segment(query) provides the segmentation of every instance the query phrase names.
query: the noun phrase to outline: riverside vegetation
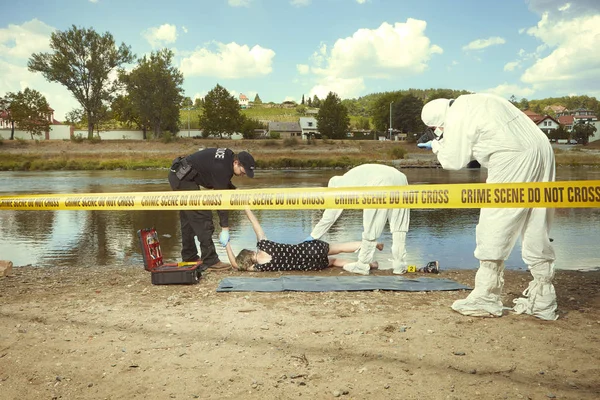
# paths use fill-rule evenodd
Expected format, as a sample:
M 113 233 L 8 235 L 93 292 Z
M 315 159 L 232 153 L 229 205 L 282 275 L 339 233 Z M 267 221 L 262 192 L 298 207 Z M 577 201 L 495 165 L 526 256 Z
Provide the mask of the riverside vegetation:
M 190 154 L 202 148 L 211 147 L 228 147 L 237 152 L 244 150 L 251 152 L 255 157 L 258 169 L 271 169 L 294 168 L 302 169 L 325 168 L 348 168 L 370 162 L 394 164 L 404 167 L 441 167 L 430 150 L 418 149 L 414 143 L 368 140 L 312 140 L 307 142 L 294 139 L 238 140 L 216 139 L 175 138 L 170 140 L 150 140 L 142 141 L 120 140 L 116 141 L 88 140 L 0 140 L 0 171 L 57 170 L 100 170 L 168 168 L 175 157 Z M 595 141 L 586 146 L 570 146 L 565 149 L 555 148 L 557 166 L 583 166 L 600 167 L 600 141 Z

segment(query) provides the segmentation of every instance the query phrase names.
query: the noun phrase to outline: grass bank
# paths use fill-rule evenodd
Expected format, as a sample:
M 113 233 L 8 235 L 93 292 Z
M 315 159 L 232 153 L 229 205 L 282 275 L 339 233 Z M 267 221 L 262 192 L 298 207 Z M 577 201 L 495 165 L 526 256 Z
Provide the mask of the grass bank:
M 0 145 L 0 171 L 100 170 L 127 170 L 168 168 L 175 157 L 190 154 L 201 148 L 212 147 L 228 147 L 237 152 L 244 150 L 252 153 L 256 160 L 258 169 L 281 169 L 348 168 L 370 162 L 393 164 L 406 168 L 417 167 L 438 168 L 439 164 L 435 156 L 428 150 L 420 149 L 409 143 L 354 140 L 319 140 L 309 143 L 292 140 L 227 140 L 180 138 L 168 143 L 157 141 L 104 141 L 92 142 L 19 140 L 15 141 L 3 140 Z M 577 167 L 582 166 L 600 168 L 600 143 L 594 143 L 584 147 L 574 147 L 567 150 L 555 149 L 557 165 Z

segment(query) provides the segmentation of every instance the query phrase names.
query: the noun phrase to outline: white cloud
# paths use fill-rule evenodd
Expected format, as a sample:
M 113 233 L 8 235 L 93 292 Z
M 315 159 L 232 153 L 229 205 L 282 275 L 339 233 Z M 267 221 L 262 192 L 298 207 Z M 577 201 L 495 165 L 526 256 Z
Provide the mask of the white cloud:
M 422 73 L 428 68 L 427 63 L 434 54 L 440 54 L 444 52 L 439 46 L 431 44 L 430 40 L 424 33 L 427 22 L 409 18 L 405 23 L 396 23 L 392 25 L 384 23 L 376 29 L 359 29 L 350 37 L 338 39 L 330 50 L 325 44 L 321 44 L 319 48 L 311 57 L 312 66 L 310 71 L 315 75 L 316 83 L 310 92 L 318 96 L 325 95 L 330 91 L 337 93 L 340 97 L 355 96 L 365 87 L 364 78 L 383 79 L 389 79 L 397 75 L 414 75 Z
M 360 4 L 364 4 L 368 1 L 371 1 L 369 0 L 356 0 L 356 2 Z
M 536 56 L 534 64 L 525 70 L 521 78 L 522 82 L 532 85 L 537 90 L 549 89 L 559 92 L 571 92 L 598 93 L 600 89 L 600 54 L 597 49 L 600 41 L 600 13 L 567 19 L 554 19 L 546 12 L 536 26 L 528 29 L 527 33 L 543 42 L 536 50 Z M 542 57 L 543 50 L 550 50 L 549 54 Z M 567 11 L 571 11 L 574 7 L 570 7 Z
M 233 7 L 249 7 L 251 2 L 251 0 L 228 0 L 228 4 Z
M 509 72 L 514 70 L 518 67 L 520 66 L 520 61 L 512 61 L 514 62 L 510 62 L 506 63 L 503 69 L 505 70 L 503 71 L 509 71 Z
M 50 52 L 50 35 L 56 29 L 36 19 L 18 25 L 9 24 L 7 28 L 0 29 L 0 97 L 9 92 L 18 92 L 28 88 L 36 90 L 45 96 L 50 105 L 55 111 L 55 118 L 62 121 L 65 113 L 79 106 L 77 102 L 69 91 L 63 86 L 57 83 L 48 82 L 41 73 L 35 73 L 28 71 L 27 64 L 29 57 L 36 52 Z
M 268 75 L 272 72 L 272 65 L 275 54 L 273 50 L 256 45 L 251 48 L 246 45 L 241 45 L 234 42 L 226 44 L 220 43 L 215 43 L 216 48 L 215 52 L 208 48 L 198 48 L 188 57 L 182 59 L 180 68 L 182 73 L 187 76 L 207 76 L 231 79 L 252 77 Z
M 467 45 L 463 46 L 463 51 L 476 50 L 481 50 L 490 46 L 504 44 L 506 40 L 500 37 L 491 37 L 486 39 L 478 39 L 471 42 Z
M 9 24 L 7 28 L 0 29 L 0 58 L 11 58 L 28 59 L 34 52 L 44 52 L 50 50 L 50 35 L 55 29 L 37 19 L 33 19 L 20 25 Z
M 142 32 L 142 36 L 148 41 L 153 48 L 157 47 L 161 47 L 169 43 L 174 43 L 177 38 L 177 29 L 175 25 L 168 24 L 164 24 L 158 27 L 152 27 Z
M 290 3 L 292 5 L 297 7 L 308 6 L 311 2 L 311 0 L 291 0 Z
M 98 3 L 99 0 L 89 0 L 89 2 L 94 3 L 94 4 Z
M 535 92 L 533 89 L 512 84 L 505 83 L 492 88 L 479 92 L 489 93 L 494 94 L 507 99 L 513 95 L 519 98 L 527 98 L 531 96 Z
M 310 68 L 309 65 L 303 64 L 297 64 L 296 67 L 298 71 L 299 74 L 304 75 L 308 74 L 310 72 Z
M 314 86 L 309 92 L 310 97 L 317 95 L 319 99 L 325 99 L 330 92 L 335 92 L 341 99 L 359 97 L 365 89 L 364 79 L 362 77 L 348 78 L 338 78 L 329 76 L 320 80 L 320 83 Z
M 188 33 L 188 28 L 186 26 L 182 26 L 182 31 L 183 29 L 184 33 Z

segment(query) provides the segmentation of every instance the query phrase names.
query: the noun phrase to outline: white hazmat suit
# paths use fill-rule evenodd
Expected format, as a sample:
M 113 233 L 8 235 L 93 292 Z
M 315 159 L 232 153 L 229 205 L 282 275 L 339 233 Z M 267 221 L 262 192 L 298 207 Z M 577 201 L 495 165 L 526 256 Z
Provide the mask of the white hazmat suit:
M 378 239 L 381 235 L 388 220 L 393 239 L 392 246 L 392 266 L 383 265 L 378 269 L 393 269 L 394 273 L 400 274 L 406 272 L 406 249 L 405 244 L 409 223 L 410 216 L 409 209 L 403 208 L 390 208 L 386 209 L 363 209 L 363 226 L 362 241 L 358 257 L 358 261 L 345 265 L 344 269 L 350 272 L 366 275 L 370 272 L 369 264 L 373 259 Z M 352 187 L 399 186 L 408 186 L 407 177 L 395 167 L 376 164 L 365 164 L 353 168 L 341 176 L 333 176 L 328 183 L 329 188 Z M 311 238 L 320 239 L 331 227 L 341 215 L 343 209 L 326 209 L 323 214 L 321 219 L 311 232 Z
M 474 159 L 488 169 L 487 183 L 530 182 L 547 182 L 555 180 L 555 163 L 553 151 L 546 135 L 521 111 L 506 100 L 496 96 L 483 94 L 460 95 L 455 101 L 444 99 L 436 99 L 426 104 L 422 111 L 422 120 L 428 126 L 442 128 L 443 137 L 432 141 L 431 147 L 444 169 L 458 170 Z M 522 298 L 514 299 L 514 312 L 530 314 L 545 320 L 555 320 L 557 307 L 555 290 L 553 284 L 555 253 L 548 237 L 554 210 L 543 208 L 482 208 L 476 231 L 476 244 L 475 257 L 480 260 L 480 266 L 476 274 L 474 289 L 466 299 L 456 301 L 452 306 L 454 310 L 465 315 L 480 316 L 501 316 L 503 311 L 501 296 L 503 288 L 504 261 L 508 258 L 519 236 L 522 240 L 522 257 L 533 277 Z

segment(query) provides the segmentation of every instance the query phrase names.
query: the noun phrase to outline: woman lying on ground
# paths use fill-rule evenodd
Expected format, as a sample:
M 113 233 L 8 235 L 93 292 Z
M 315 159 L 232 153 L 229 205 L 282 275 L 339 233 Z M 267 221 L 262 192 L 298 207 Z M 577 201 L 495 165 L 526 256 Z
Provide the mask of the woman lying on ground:
M 257 251 L 244 249 L 235 257 L 230 242 L 226 246 L 227 254 L 232 267 L 242 271 L 313 271 L 322 270 L 328 267 L 341 267 L 352 261 L 336 258 L 331 258 L 327 256 L 343 253 L 351 253 L 357 251 L 361 245 L 360 241 L 329 244 L 321 240 L 305 241 L 295 245 L 279 243 L 268 240 L 260 224 L 252 211 L 247 209 L 246 214 L 254 229 L 257 239 Z M 377 261 L 370 264 L 372 269 L 377 269 Z M 384 244 L 378 243 L 376 247 L 381 251 Z

